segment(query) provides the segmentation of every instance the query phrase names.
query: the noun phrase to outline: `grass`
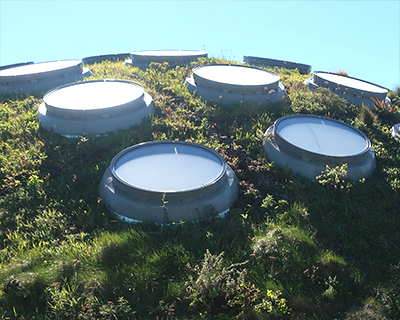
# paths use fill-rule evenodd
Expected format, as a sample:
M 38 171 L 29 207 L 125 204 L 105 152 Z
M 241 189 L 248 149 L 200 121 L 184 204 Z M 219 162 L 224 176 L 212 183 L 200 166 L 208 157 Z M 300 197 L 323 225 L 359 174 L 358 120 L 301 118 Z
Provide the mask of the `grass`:
M 293 70 L 275 68 L 288 92 L 287 99 L 274 105 L 242 104 L 221 105 L 205 102 L 189 93 L 182 83 L 194 65 L 228 62 L 214 58 L 200 60 L 187 67 L 169 68 L 167 64 L 154 64 L 145 72 L 116 61 L 90 65 L 93 75 L 90 79 L 114 78 L 139 82 L 153 98 L 156 106 L 155 115 L 132 128 L 97 137 L 88 135 L 70 139 L 42 130 L 37 121 L 37 109 L 43 93 L 32 96 L 0 96 L 0 184 L 0 317 L 12 319 L 268 319 L 397 319 L 400 315 L 400 236 L 399 227 L 400 159 L 399 142 L 390 135 L 390 128 L 399 121 L 398 90 L 390 93 L 394 106 L 369 112 L 361 107 L 350 105 L 328 90 L 310 91 L 303 83 L 308 76 Z M 98 195 L 98 183 L 113 157 L 123 149 L 141 142 L 166 139 L 196 142 L 212 148 L 221 154 L 239 177 L 240 194 L 226 218 L 159 226 L 149 222 L 133 225 L 119 220 L 103 204 Z M 358 182 L 327 178 L 321 183 L 303 178 L 270 162 L 262 147 L 263 132 L 279 117 L 298 113 L 318 114 L 341 120 L 362 129 L 371 140 L 376 153 L 377 167 L 371 178 Z

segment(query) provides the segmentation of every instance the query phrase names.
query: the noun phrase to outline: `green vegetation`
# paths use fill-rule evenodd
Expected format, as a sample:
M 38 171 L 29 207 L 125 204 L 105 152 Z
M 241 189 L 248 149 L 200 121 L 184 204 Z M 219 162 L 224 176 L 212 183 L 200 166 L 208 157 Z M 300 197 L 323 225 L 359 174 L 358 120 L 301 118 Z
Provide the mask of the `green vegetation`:
M 87 135 L 72 140 L 40 129 L 36 113 L 42 96 L 1 96 L 0 101 L 0 318 L 9 319 L 338 319 L 396 319 L 400 317 L 400 142 L 391 137 L 390 128 L 399 121 L 399 90 L 389 93 L 394 104 L 390 107 L 378 103 L 372 114 L 361 107 L 350 105 L 329 90 L 321 89 L 312 92 L 303 84 L 306 77 L 295 70 L 273 69 L 280 76 L 288 94 L 284 101 L 273 105 L 243 104 L 220 105 L 205 102 L 188 92 L 183 82 L 193 66 L 228 61 L 213 59 L 202 59 L 188 67 L 169 68 L 167 64 L 153 64 L 145 72 L 119 62 L 91 65 L 92 79 L 113 78 L 139 82 L 153 98 L 157 114 L 134 127 L 99 137 Z M 131 224 L 118 220 L 104 205 L 98 195 L 98 183 L 113 157 L 123 149 L 140 142 L 165 139 L 188 141 L 203 144 L 219 152 L 236 173 L 240 181 L 240 195 L 225 219 L 157 225 L 150 222 Z M 294 175 L 289 169 L 275 166 L 262 149 L 263 132 L 279 117 L 295 113 L 313 113 L 339 119 L 364 131 L 371 140 L 376 153 L 377 167 L 372 177 L 362 181 L 352 182 L 345 179 L 346 167 L 329 168 L 313 181 Z

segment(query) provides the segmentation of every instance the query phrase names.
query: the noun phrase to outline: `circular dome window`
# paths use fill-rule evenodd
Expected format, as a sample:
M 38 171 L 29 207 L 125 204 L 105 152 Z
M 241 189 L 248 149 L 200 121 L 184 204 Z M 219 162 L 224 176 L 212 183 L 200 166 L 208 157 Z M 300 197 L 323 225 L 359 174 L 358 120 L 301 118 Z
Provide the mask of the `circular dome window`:
M 37 63 L 26 63 L 7 68 L 0 70 L 0 93 L 28 93 L 37 90 L 49 89 L 60 85 L 75 81 L 80 80 L 85 76 L 91 75 L 90 70 L 82 67 L 82 60 L 59 60 L 61 61 L 56 61 Z
M 238 192 L 237 179 L 234 173 L 221 156 L 213 150 L 197 144 L 177 141 L 157 141 L 139 144 L 124 150 L 115 156 L 100 183 L 99 188 L 100 196 L 110 209 L 124 219 L 141 221 L 150 220 L 157 223 L 197 220 L 209 217 L 216 213 L 226 212 L 235 200 Z
M 310 73 L 311 69 L 310 65 L 293 62 L 273 59 L 265 58 L 250 56 L 244 56 L 243 58 L 243 62 L 248 63 L 252 65 L 268 67 L 272 68 L 276 67 L 288 69 L 298 69 L 301 74 L 306 74 Z
M 141 122 L 143 118 L 148 116 L 154 112 L 154 106 L 151 97 L 145 92 L 143 87 L 133 82 L 120 80 L 107 79 L 103 80 L 98 80 L 82 82 L 77 82 L 53 89 L 45 94 L 43 98 L 43 102 L 38 109 L 38 114 L 41 125 L 44 129 L 68 136 L 78 136 L 85 133 L 97 135 L 120 129 L 126 129 Z
M 388 92 L 388 89 L 378 85 L 365 81 L 347 76 L 334 73 L 317 71 L 313 73 L 313 77 L 306 80 L 306 82 L 312 90 L 318 87 L 324 87 L 329 89 L 341 97 L 346 99 L 350 103 L 360 105 L 363 103 L 367 105 L 372 109 L 375 107 L 372 98 L 376 98 L 380 100 L 385 100 Z
M 348 164 L 348 178 L 355 180 L 367 177 L 371 175 L 376 165 L 375 154 L 371 146 L 371 142 L 365 134 L 359 130 L 342 122 L 328 118 L 310 115 L 293 115 L 278 119 L 266 132 L 266 138 L 264 141 L 264 147 L 270 159 L 279 165 L 291 167 L 293 171 L 309 178 L 313 179 L 326 169 L 326 165 L 333 167 L 344 164 Z
M 23 66 L 35 63 L 32 61 L 27 61 L 25 62 L 17 63 L 8 65 L 4 65 L 0 66 L 0 70 L 1 70 L 17 67 Z
M 178 65 L 187 65 L 199 58 L 207 58 L 208 55 L 207 52 L 202 51 L 188 50 L 149 50 L 145 51 L 138 51 L 129 53 L 131 59 L 126 60 L 125 64 L 130 65 L 144 69 L 148 68 L 149 64 L 152 62 L 162 63 L 163 62 L 168 62 L 171 67 L 174 67 Z
M 127 58 L 129 57 L 129 53 L 118 53 L 116 54 L 107 54 L 91 56 L 83 58 L 82 61 L 85 64 L 89 64 L 101 63 L 104 61 L 116 62 L 117 61 L 123 61 Z
M 256 68 L 244 66 L 230 65 L 207 65 L 197 67 L 193 69 L 193 74 L 186 79 L 185 84 L 189 91 L 194 92 L 206 100 L 226 102 L 225 103 L 244 101 L 250 101 L 262 103 L 269 102 L 275 102 L 283 99 L 284 95 L 284 87 L 279 81 L 279 76 L 274 73 Z

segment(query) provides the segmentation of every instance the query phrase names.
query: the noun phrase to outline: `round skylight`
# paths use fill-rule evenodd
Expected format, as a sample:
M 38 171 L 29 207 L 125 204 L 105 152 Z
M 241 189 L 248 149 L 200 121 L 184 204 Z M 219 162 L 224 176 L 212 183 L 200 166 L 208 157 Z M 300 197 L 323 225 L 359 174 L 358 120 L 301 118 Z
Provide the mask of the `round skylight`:
M 172 143 L 167 144 L 149 144 L 144 147 L 138 147 L 128 150 L 113 161 L 112 165 L 114 177 L 125 184 L 138 189 L 166 193 L 186 192 L 200 188 L 204 188 L 220 178 L 225 171 L 225 164 L 221 157 L 209 149 L 198 147 L 194 148 L 193 145 Z
M 151 62 L 159 62 L 157 63 L 168 62 L 172 68 L 178 65 L 186 65 L 195 60 L 202 57 L 206 58 L 208 56 L 207 52 L 203 51 L 187 50 L 147 50 L 143 51 L 136 51 L 130 53 L 130 60 L 126 60 L 125 64 L 140 67 L 138 68 L 144 69 L 148 67 Z
M 143 50 L 145 51 L 140 51 L 132 52 L 131 55 L 139 56 L 156 57 L 173 57 L 177 56 L 182 57 L 200 57 L 206 55 L 207 55 L 207 53 L 203 51 L 185 50 Z
M 216 89 L 243 92 L 264 92 L 273 89 L 277 89 L 280 80 L 279 76 L 271 72 L 255 68 L 235 65 L 207 65 L 205 66 L 200 66 L 193 69 L 193 74 L 194 80 L 198 86 L 210 87 Z
M 11 68 L 0 70 L 0 81 L 4 80 L 8 82 L 13 81 L 20 81 L 24 77 L 36 78 L 41 77 L 46 77 L 53 76 L 59 74 L 63 74 L 71 72 L 82 72 L 82 66 L 81 68 L 82 60 L 63 60 L 61 61 L 55 61 L 38 63 L 28 64 Z
M 328 118 L 308 116 L 293 116 L 279 119 L 275 124 L 275 138 L 280 146 L 304 157 L 308 154 L 308 157 L 315 160 L 322 159 L 329 157 L 335 158 L 338 163 L 344 163 L 357 156 L 364 156 L 369 150 L 371 146 L 368 138 L 360 131 L 343 123 Z
M 369 82 L 347 76 L 333 73 L 325 72 L 318 71 L 313 73 L 313 79 L 314 83 L 320 86 L 329 88 L 341 92 L 339 93 L 351 94 L 365 98 L 377 97 L 382 100 L 384 100 L 388 91 L 388 89 Z
M 145 92 L 143 87 L 133 82 L 120 80 L 109 79 L 80 82 L 75 82 L 52 90 L 45 94 L 43 98 L 43 102 L 38 109 L 39 117 L 42 127 L 48 130 L 68 136 L 81 135 L 85 133 L 94 134 L 100 134 L 119 129 L 126 129 L 141 122 L 142 118 L 148 116 L 154 112 L 153 107 L 152 98 Z
M 356 179 L 369 176 L 372 172 L 375 166 L 375 156 L 369 139 L 363 132 L 351 126 L 333 119 L 310 115 L 293 115 L 278 119 L 266 132 L 265 148 L 271 160 L 283 166 L 289 165 L 296 172 L 314 179 L 324 169 L 326 165 L 333 166 L 341 165 L 346 163 L 349 167 L 349 177 Z
M 211 149 L 197 144 L 175 141 L 158 141 L 145 143 L 133 146 L 121 152 L 113 159 L 100 184 L 100 192 L 102 197 L 113 211 L 130 219 L 139 220 L 152 220 L 157 223 L 165 220 L 163 209 L 164 202 L 168 215 L 168 221 L 195 220 L 209 216 L 216 212 L 226 211 L 235 199 L 238 191 L 237 180 L 233 172 L 220 155 Z
M 243 58 L 243 62 L 258 66 L 271 67 L 269 68 L 277 67 L 289 69 L 298 69 L 300 73 L 305 74 L 309 73 L 311 70 L 311 66 L 309 65 L 300 63 L 281 60 L 266 58 L 250 56 L 244 56 Z
M 107 54 L 91 56 L 83 58 L 82 61 L 85 64 L 91 64 L 100 63 L 104 61 L 109 61 L 113 62 L 118 61 L 123 61 L 127 58 L 129 57 L 129 53 L 118 53 L 114 54 Z
M 87 116 L 90 114 L 106 115 L 143 105 L 144 88 L 136 83 L 125 81 L 108 79 L 110 80 L 99 80 L 83 82 L 79 82 L 61 87 L 55 89 L 45 94 L 43 98 L 45 104 L 48 110 L 63 116 Z
M 11 64 L 9 65 L 2 65 L 0 66 L 0 70 L 1 70 L 17 67 L 26 65 L 35 63 L 32 61 L 26 61 L 24 62 Z
M 82 67 L 82 60 L 61 60 L 59 61 L 54 61 L 38 63 L 20 63 L 0 70 L 0 93 L 29 93 L 40 90 L 47 90 L 54 87 L 68 83 L 80 80 L 84 77 L 91 75 L 90 69 Z
M 204 99 L 210 101 L 226 103 L 243 102 L 247 101 L 264 104 L 279 101 L 283 99 L 285 95 L 285 90 L 283 85 L 279 82 L 280 78 L 275 73 L 256 68 L 236 65 L 206 65 L 193 68 L 193 74 L 186 78 L 185 85 L 190 91 L 198 95 Z

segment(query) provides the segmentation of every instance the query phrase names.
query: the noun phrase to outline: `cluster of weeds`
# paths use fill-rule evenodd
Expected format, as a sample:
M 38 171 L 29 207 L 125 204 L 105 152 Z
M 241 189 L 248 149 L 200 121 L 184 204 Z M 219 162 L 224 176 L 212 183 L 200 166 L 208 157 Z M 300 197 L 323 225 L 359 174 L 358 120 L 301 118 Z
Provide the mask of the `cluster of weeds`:
M 398 108 L 400 107 L 400 85 L 397 85 L 395 89 L 388 92 L 387 96 L 391 101 L 392 104 Z
M 214 318 L 224 319 L 228 318 L 232 319 L 255 313 L 264 313 L 264 318 L 267 314 L 274 315 L 282 315 L 290 313 L 286 304 L 286 299 L 282 298 L 280 291 L 267 290 L 266 294 L 262 294 L 258 288 L 245 279 L 247 274 L 247 269 L 238 270 L 247 263 L 247 261 L 224 267 L 223 252 L 218 255 L 213 255 L 207 250 L 201 263 L 202 264 L 191 267 L 189 265 L 189 269 L 195 276 L 189 275 L 189 279 L 186 283 L 187 297 L 190 302 L 190 306 L 197 315 L 204 316 L 210 316 Z
M 350 181 L 346 180 L 348 164 L 346 162 L 345 164 L 331 168 L 329 165 L 326 165 L 326 170 L 316 177 L 316 178 L 320 184 L 326 186 L 330 186 L 336 189 L 347 189 L 351 188 L 352 185 Z
M 373 97 L 375 98 L 370 98 L 373 100 L 374 104 L 374 111 L 377 115 L 381 121 L 395 123 L 399 121 L 400 121 L 400 118 L 399 107 L 396 103 L 396 102 L 395 98 L 393 103 L 388 101 L 377 99 L 379 98 Z
M 296 82 L 289 90 L 289 96 L 292 112 L 296 114 L 312 114 L 340 119 L 346 119 L 351 116 L 356 112 L 357 108 L 348 105 L 344 99 L 333 93 L 329 89 L 320 87 L 312 91 L 303 83 Z
M 29 177 L 33 174 L 37 174 L 37 171 L 45 157 L 43 150 L 45 144 L 38 137 L 39 124 L 36 119 L 35 107 L 40 102 L 37 98 L 29 97 L 22 100 L 13 100 L 2 103 L 0 107 L 0 134 L 1 138 L 0 145 L 0 195 L 14 190 L 28 181 Z
M 358 121 L 359 121 L 365 126 L 369 128 L 373 128 L 372 127 L 377 121 L 377 116 L 368 106 L 363 103 L 361 106 L 359 113 L 356 119 Z M 361 129 L 361 125 L 359 124 L 356 126 L 360 129 Z
M 388 313 L 391 318 L 395 319 L 400 317 L 400 264 L 396 264 L 398 265 L 393 266 L 389 272 L 391 276 L 390 282 L 388 286 L 381 286 L 376 289 L 376 293 L 378 300 L 380 304 Z

